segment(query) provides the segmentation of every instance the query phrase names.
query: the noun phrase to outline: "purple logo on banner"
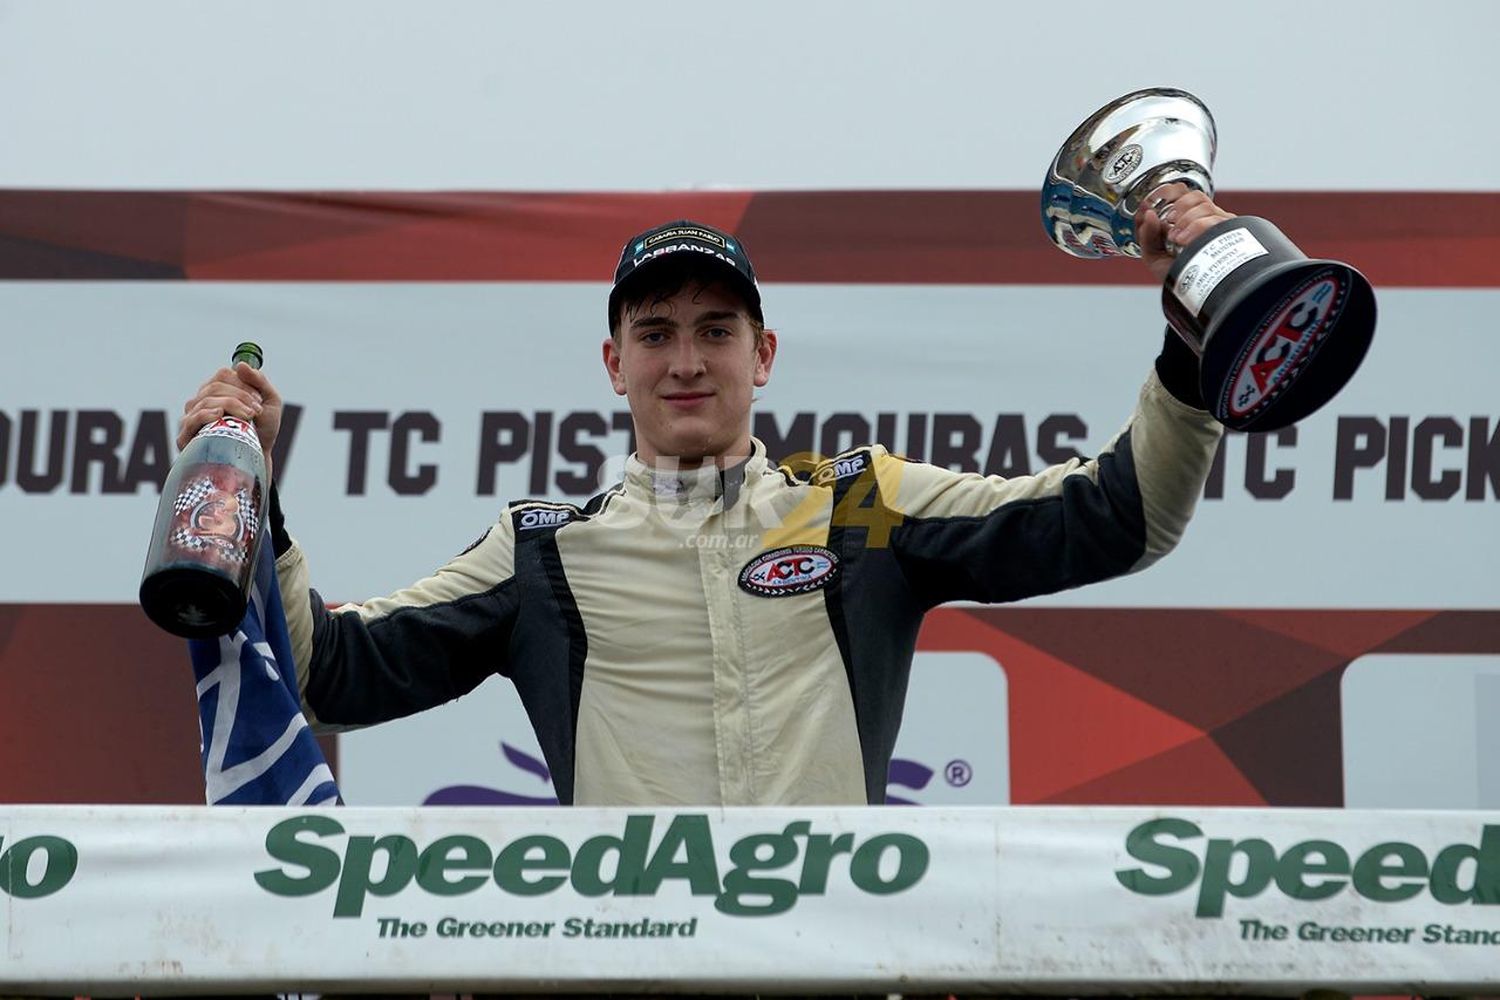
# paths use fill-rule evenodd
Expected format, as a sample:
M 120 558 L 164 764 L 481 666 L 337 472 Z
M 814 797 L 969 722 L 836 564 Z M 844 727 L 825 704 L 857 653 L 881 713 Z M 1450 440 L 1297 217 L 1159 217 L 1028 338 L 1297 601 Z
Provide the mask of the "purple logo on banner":
M 555 794 L 540 796 L 525 795 L 484 786 L 461 784 L 442 787 L 427 796 L 423 805 L 556 805 L 558 800 Z M 502 755 L 509 764 L 543 783 L 548 791 L 552 790 L 550 772 L 544 761 L 521 750 L 502 740 L 499 745 Z
M 423 805 L 471 806 L 476 805 L 554 805 L 559 801 L 555 794 L 544 796 L 522 794 L 488 786 L 457 784 L 438 788 L 423 800 Z M 896 758 L 891 761 L 888 774 L 888 785 L 902 790 L 900 796 L 888 787 L 887 805 L 918 805 L 922 803 L 902 796 L 927 788 L 937 771 L 918 761 Z M 542 782 L 551 790 L 551 775 L 544 761 L 502 740 L 499 745 L 502 756 L 514 769 Z M 949 761 L 944 771 L 946 780 L 956 788 L 968 783 L 968 764 L 961 760 Z

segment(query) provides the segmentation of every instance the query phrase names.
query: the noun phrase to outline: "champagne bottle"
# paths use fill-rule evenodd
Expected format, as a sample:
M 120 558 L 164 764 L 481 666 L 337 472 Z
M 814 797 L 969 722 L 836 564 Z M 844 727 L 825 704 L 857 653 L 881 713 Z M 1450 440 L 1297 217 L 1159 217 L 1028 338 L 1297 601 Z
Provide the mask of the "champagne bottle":
M 252 423 L 226 414 L 201 428 L 176 459 L 163 486 L 139 592 L 139 602 L 150 619 L 164 630 L 185 638 L 210 638 L 232 633 L 244 615 L 266 518 L 268 498 L 267 463 Z M 233 350 L 231 366 L 243 361 L 259 370 L 264 354 L 255 343 L 241 343 Z

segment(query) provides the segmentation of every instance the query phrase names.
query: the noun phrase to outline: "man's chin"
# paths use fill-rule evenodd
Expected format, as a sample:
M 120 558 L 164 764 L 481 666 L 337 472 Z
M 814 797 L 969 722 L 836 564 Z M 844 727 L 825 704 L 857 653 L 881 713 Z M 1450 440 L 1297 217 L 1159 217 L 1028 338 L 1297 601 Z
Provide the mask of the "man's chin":
M 736 439 L 732 437 L 723 437 L 706 433 L 678 433 L 670 436 L 659 448 L 659 454 L 663 460 L 676 462 L 686 468 L 717 460 L 734 448 Z

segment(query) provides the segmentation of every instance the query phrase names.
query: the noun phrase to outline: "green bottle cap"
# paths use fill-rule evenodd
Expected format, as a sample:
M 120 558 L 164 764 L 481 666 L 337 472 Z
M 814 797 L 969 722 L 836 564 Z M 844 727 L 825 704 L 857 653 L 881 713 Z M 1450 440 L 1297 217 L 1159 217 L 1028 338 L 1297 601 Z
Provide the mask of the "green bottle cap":
M 251 342 L 242 342 L 235 347 L 231 357 L 231 366 L 244 362 L 254 369 L 260 370 L 263 363 L 263 352 L 258 344 Z

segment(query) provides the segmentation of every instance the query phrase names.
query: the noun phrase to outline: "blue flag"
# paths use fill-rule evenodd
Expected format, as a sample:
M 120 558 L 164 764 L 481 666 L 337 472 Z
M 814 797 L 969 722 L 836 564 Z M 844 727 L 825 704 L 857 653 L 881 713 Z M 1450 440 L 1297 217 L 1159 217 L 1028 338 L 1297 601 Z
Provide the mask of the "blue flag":
M 189 644 L 197 688 L 203 767 L 208 805 L 321 805 L 342 803 L 334 776 L 301 710 L 293 658 L 275 570 L 270 540 L 261 546 L 247 611 L 235 633 L 212 640 L 191 640 Z

